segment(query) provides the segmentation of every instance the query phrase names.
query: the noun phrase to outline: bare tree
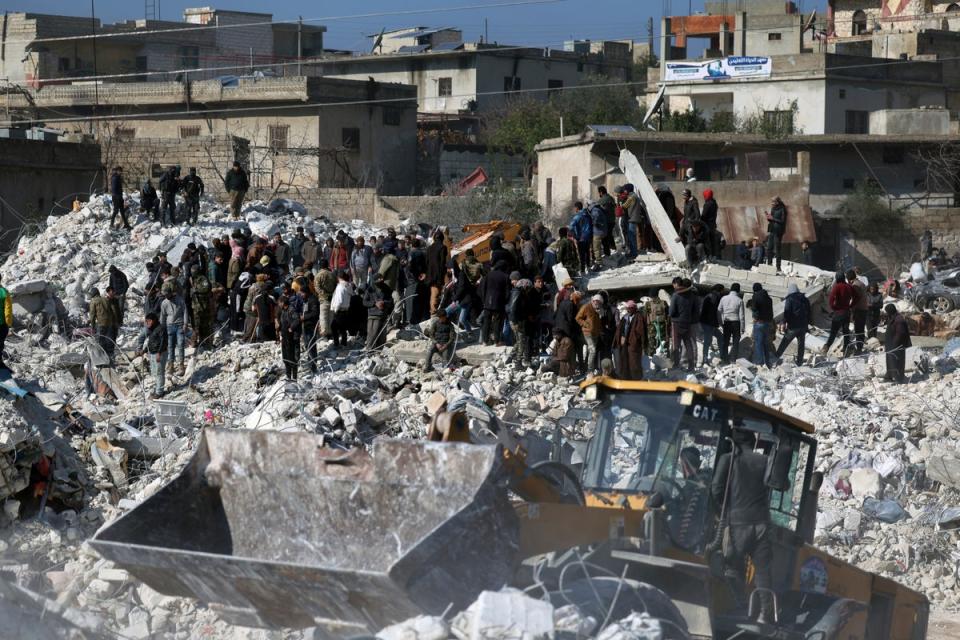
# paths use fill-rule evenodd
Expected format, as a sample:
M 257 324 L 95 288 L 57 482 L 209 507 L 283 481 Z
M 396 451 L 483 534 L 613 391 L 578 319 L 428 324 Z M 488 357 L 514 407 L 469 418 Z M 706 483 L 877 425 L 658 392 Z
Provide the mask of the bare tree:
M 960 144 L 947 142 L 934 147 L 920 148 L 913 155 L 914 159 L 926 167 L 926 185 L 928 198 L 931 192 L 948 193 L 952 194 L 952 201 L 949 206 L 957 206 L 960 201 Z

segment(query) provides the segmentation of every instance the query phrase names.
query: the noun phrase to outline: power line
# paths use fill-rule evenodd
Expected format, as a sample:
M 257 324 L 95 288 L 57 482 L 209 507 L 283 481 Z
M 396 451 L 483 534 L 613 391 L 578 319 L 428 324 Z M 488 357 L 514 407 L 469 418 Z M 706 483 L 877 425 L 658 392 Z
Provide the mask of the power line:
M 330 22 L 342 20 L 361 19 L 408 15 L 448 13 L 471 10 L 479 10 L 562 3 L 569 0 L 511 0 L 513 1 L 484 4 L 479 4 L 404 10 L 312 18 L 302 20 L 303 23 L 320 22 Z M 299 19 L 294 20 L 253 22 L 234 24 L 210 24 L 168 29 L 156 29 L 140 31 L 121 31 L 97 34 L 98 39 L 136 36 L 159 35 L 217 29 L 246 28 L 260 26 L 289 24 L 298 25 Z M 6 40 L 7 44 L 16 43 L 28 43 L 65 42 L 90 39 L 91 35 L 79 35 L 22 40 Z
M 250 107 L 229 107 L 220 109 L 200 110 L 196 109 L 162 112 L 129 113 L 100 116 L 79 116 L 63 118 L 32 119 L 6 122 L 4 126 L 29 124 L 110 121 L 150 118 L 165 118 L 183 115 L 208 116 L 217 114 L 263 112 L 286 110 L 317 109 L 346 106 L 383 105 L 416 102 L 421 98 L 411 97 L 284 105 L 270 105 Z M 642 87 L 659 86 L 660 83 L 652 83 L 636 81 L 619 81 L 550 88 L 536 88 L 507 91 L 492 91 L 443 96 L 448 99 L 473 99 L 481 97 L 504 95 L 526 95 L 538 93 L 546 93 L 551 94 L 565 91 L 588 90 L 600 88 L 623 87 Z M 871 63 L 827 67 L 826 70 L 856 69 L 901 64 L 911 64 L 917 61 L 894 59 Z M 797 79 L 820 72 L 816 70 L 800 70 L 795 72 L 788 72 L 777 77 L 776 80 Z M 960 60 L 960 56 L 952 58 L 946 58 L 942 61 Z M 766 77 L 758 77 L 753 81 L 768 81 Z M 41 105 L 36 109 L 44 109 Z

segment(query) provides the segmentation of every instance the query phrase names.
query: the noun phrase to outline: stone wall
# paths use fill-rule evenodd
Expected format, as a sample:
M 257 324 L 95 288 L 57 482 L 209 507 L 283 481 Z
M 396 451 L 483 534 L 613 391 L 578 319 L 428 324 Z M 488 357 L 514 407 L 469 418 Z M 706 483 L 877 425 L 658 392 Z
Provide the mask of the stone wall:
M 158 138 L 136 138 L 132 140 L 111 140 L 103 143 L 103 164 L 108 167 L 123 166 L 127 190 L 138 190 L 148 176 L 153 178 L 155 187 L 158 176 L 170 165 L 181 165 L 182 174 L 186 175 L 190 167 L 196 167 L 199 176 L 204 180 L 206 191 L 212 195 L 224 195 L 222 178 L 236 159 L 245 165 L 248 157 L 248 143 L 245 139 L 233 136 L 213 136 L 182 139 Z
M 934 247 L 945 249 L 950 256 L 960 251 L 960 208 L 938 208 L 908 211 L 903 214 L 902 223 L 898 228 L 879 228 L 853 235 L 840 229 L 838 247 L 839 257 L 849 264 L 856 264 L 869 271 L 872 278 L 894 275 L 909 268 L 909 264 L 918 257 L 920 237 L 926 229 L 932 230 Z

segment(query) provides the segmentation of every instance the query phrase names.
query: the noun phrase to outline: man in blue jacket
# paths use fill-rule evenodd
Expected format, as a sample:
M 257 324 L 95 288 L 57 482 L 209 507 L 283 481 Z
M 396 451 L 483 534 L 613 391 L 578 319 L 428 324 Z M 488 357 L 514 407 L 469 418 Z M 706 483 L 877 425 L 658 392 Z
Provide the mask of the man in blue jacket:
M 781 358 L 785 350 L 795 338 L 797 342 L 797 352 L 795 360 L 797 366 L 801 366 L 803 362 L 805 345 L 805 338 L 810 320 L 811 310 L 809 301 L 804 294 L 800 292 L 796 284 L 792 283 L 788 285 L 788 294 L 784 301 L 783 321 L 782 325 L 783 336 L 776 352 L 776 358 Z

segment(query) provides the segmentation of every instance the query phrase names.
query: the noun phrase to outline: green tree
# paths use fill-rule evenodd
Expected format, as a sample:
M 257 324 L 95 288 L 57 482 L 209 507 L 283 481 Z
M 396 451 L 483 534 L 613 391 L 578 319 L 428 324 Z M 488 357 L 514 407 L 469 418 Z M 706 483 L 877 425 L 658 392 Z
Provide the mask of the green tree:
M 683 112 L 676 111 L 672 112 L 665 108 L 662 117 L 662 129 L 665 131 L 694 133 L 707 131 L 707 122 L 704 118 L 701 111 L 695 107 Z
M 496 147 L 531 154 L 535 146 L 545 139 L 560 136 L 559 115 L 550 102 L 545 102 L 526 95 L 507 100 L 501 108 L 493 111 L 486 117 L 483 138 L 486 144 Z
M 575 134 L 584 131 L 588 125 L 594 124 L 639 126 L 644 115 L 633 91 L 632 87 L 605 76 L 589 76 L 578 88 L 563 91 L 551 98 L 555 110 L 564 117 L 565 131 Z

